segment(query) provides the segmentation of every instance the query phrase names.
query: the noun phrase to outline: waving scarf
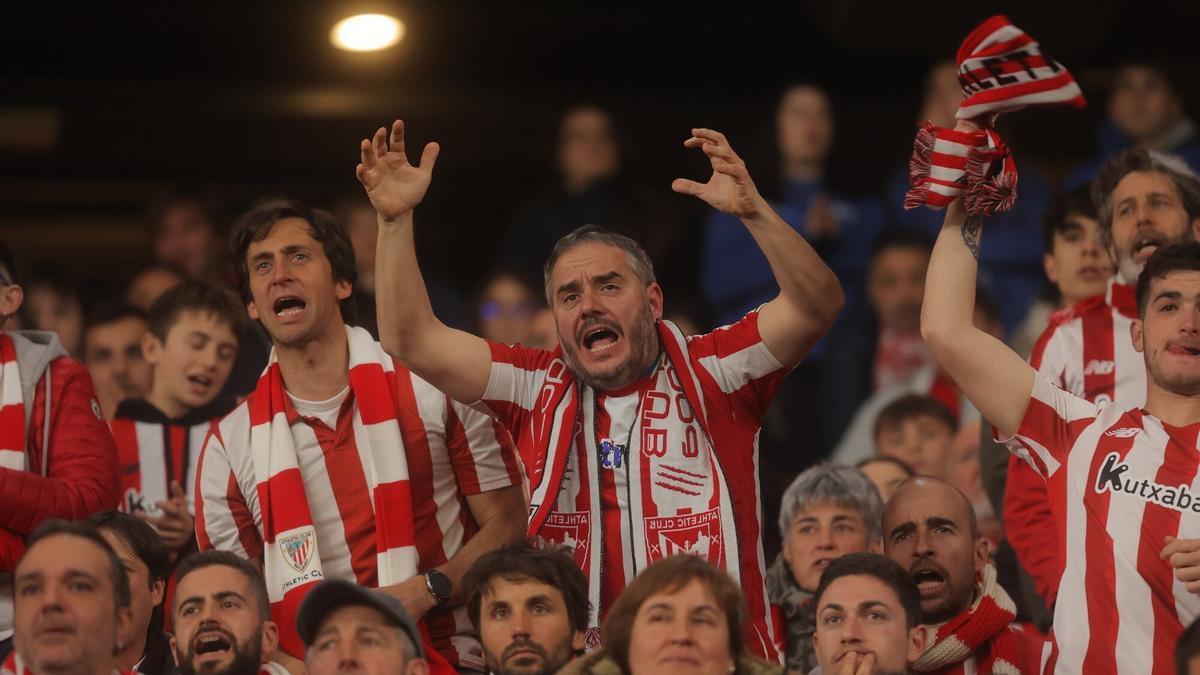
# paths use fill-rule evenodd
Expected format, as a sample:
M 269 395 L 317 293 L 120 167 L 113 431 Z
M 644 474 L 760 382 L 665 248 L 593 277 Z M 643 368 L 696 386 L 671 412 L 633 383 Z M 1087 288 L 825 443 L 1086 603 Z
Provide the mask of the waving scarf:
M 957 113 L 958 120 L 974 120 L 981 128 L 971 133 L 938 128 L 926 120 L 918 131 L 909 170 L 910 189 L 903 204 L 907 210 L 922 205 L 935 209 L 944 208 L 965 191 L 964 205 L 969 215 L 991 215 L 1008 210 L 1015 203 L 1018 173 L 1008 147 L 993 127 L 996 115 L 1035 105 L 1069 105 L 1081 109 L 1086 103 L 1080 89 L 1067 69 L 1042 51 L 1037 41 L 1009 21 L 1006 16 L 996 15 L 985 21 L 967 36 L 957 52 L 959 79 L 965 95 Z

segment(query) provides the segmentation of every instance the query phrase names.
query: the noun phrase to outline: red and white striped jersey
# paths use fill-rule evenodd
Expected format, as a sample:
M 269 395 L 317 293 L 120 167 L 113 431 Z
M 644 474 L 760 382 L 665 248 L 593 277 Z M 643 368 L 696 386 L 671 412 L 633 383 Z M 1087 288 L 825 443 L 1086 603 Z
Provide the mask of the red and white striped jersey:
M 1086 299 L 1067 309 L 1056 312 L 1038 340 L 1030 357 L 1030 364 L 1041 374 L 1064 390 L 1098 404 L 1114 401 L 1128 409 L 1141 408 L 1146 398 L 1146 376 L 1143 356 L 1133 349 L 1130 327 L 1137 314 L 1134 287 L 1118 283 L 1111 279 L 1105 294 Z M 1006 491 L 1004 509 L 1006 533 L 1021 563 L 1030 573 L 1049 603 L 1056 597 L 1063 561 L 1057 545 L 1048 545 L 1046 534 L 1047 528 L 1061 528 L 1061 513 L 1056 520 L 1052 512 L 1046 484 L 1027 464 L 1014 457 L 1010 462 L 1008 484 L 1015 488 Z M 1051 481 L 1063 481 L 1059 475 Z
M 1025 415 L 1015 438 L 1021 443 L 1017 451 L 1047 479 L 1053 509 L 1060 518 L 1065 565 L 1054 613 L 1052 637 L 1043 654 L 1044 673 L 1118 674 L 1174 672 L 1173 650 L 1182 628 L 1200 615 L 1200 597 L 1174 578 L 1172 567 L 1159 557 L 1166 537 L 1200 538 L 1199 424 L 1182 427 L 1168 426 L 1143 410 L 1126 408 L 1116 403 L 1095 404 L 1061 390 L 1044 377 L 1037 376 Z
M 444 564 L 479 530 L 467 507 L 465 497 L 522 483 L 521 467 L 509 434 L 488 416 L 451 401 L 443 393 L 395 363 L 399 423 L 402 429 L 414 429 L 423 442 L 404 447 L 410 476 L 418 565 L 422 572 Z M 353 393 L 347 390 L 336 411 L 336 425 L 332 428 L 317 417 L 303 417 L 290 399 L 283 403 L 294 438 L 298 462 L 314 524 L 323 568 L 327 577 L 351 580 L 368 587 L 378 587 L 374 509 L 366 476 L 370 459 L 358 450 L 353 420 L 358 413 Z M 262 518 L 250 444 L 250 416 L 245 402 L 216 425 L 201 455 L 197 478 L 197 536 L 200 547 L 230 550 L 249 559 L 262 553 Z M 435 609 L 425 616 L 433 646 L 455 667 L 483 670 L 482 649 L 464 608 L 450 610 Z
M 1137 316 L 1134 287 L 1110 281 L 1106 293 L 1080 302 L 1073 307 L 1054 313 L 1049 325 L 1037 342 L 1030 357 L 1030 365 L 1064 390 L 1098 404 L 1114 400 L 1127 408 L 1138 408 L 1144 404 L 1146 395 L 1146 376 L 1143 356 L 1133 348 L 1130 329 Z
M 143 512 L 159 516 L 160 510 L 155 504 L 169 498 L 169 484 L 175 480 L 189 495 L 189 509 L 194 508 L 194 484 L 199 455 L 212 423 L 230 411 L 232 405 L 203 408 L 178 420 L 171 420 L 149 402 L 139 399 L 121 401 L 114 418 L 109 425 L 117 445 L 120 467 L 121 495 L 120 510 L 130 513 Z
M 751 622 L 749 645 L 754 652 L 777 661 L 777 632 L 766 601 L 757 466 L 758 432 L 765 410 L 786 371 L 760 340 L 755 311 L 739 322 L 702 336 L 685 338 L 670 322 L 660 322 L 657 329 L 664 351 L 653 371 L 626 390 L 599 392 L 576 382 L 559 352 L 490 343 L 493 361 L 490 380 L 482 401 L 513 433 L 531 478 L 531 536 L 573 548 L 576 562 L 588 577 L 591 605 L 588 646 L 599 644 L 599 626 L 619 592 L 645 566 L 676 553 L 694 553 L 727 570 L 740 583 L 747 596 Z

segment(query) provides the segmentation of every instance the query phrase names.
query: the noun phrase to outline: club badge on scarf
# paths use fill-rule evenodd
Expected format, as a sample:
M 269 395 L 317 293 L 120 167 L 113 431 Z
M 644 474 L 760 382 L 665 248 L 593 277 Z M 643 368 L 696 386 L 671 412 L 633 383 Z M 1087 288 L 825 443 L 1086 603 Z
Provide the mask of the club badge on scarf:
M 1067 69 L 1042 51 L 1038 42 L 999 14 L 983 22 L 967 36 L 957 52 L 958 76 L 965 96 L 957 113 L 957 119 L 974 121 L 981 129 L 971 133 L 939 128 L 926 120 L 918 131 L 909 168 L 910 189 L 905 198 L 904 207 L 910 209 L 923 205 L 939 211 L 963 194 L 965 208 L 970 215 L 993 215 L 1010 209 L 1015 202 L 1018 173 L 1009 149 L 993 127 L 996 115 L 1035 105 L 1066 105 L 1081 108 L 1087 105 L 1077 84 Z

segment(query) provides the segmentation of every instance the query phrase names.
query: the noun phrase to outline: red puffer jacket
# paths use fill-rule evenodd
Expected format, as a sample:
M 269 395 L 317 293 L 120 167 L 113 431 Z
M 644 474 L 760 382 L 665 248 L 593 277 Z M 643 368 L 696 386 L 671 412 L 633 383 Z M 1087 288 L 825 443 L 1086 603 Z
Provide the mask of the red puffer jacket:
M 23 539 L 44 520 L 51 518 L 80 520 L 96 512 L 117 507 L 119 500 L 119 485 L 117 449 L 107 425 L 100 417 L 91 377 L 81 364 L 68 357 L 58 357 L 50 362 L 49 453 L 45 453 L 46 425 L 46 373 L 39 378 L 30 422 L 28 455 L 30 462 L 29 472 L 0 468 L 0 571 L 12 571 L 24 549 Z M 48 472 L 43 472 L 43 457 L 48 463 Z

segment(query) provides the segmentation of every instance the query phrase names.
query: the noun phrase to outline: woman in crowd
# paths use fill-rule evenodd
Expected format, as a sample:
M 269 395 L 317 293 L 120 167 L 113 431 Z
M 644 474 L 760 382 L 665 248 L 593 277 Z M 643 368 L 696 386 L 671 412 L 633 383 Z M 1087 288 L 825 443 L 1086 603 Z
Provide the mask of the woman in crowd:
M 782 552 L 768 570 L 767 583 L 770 602 L 778 608 L 785 624 L 786 665 L 789 673 L 807 673 L 817 665 L 812 636 L 815 629 L 815 594 L 822 574 L 831 561 L 849 553 L 880 550 L 880 528 L 883 504 L 876 487 L 861 471 L 851 467 L 823 463 L 808 469 L 797 476 L 782 497 L 779 520 L 782 543 Z
M 738 585 L 728 574 L 695 555 L 680 554 L 656 562 L 645 569 L 627 586 L 610 610 L 603 626 L 604 648 L 570 666 L 562 672 L 590 675 L 645 675 L 662 671 L 670 666 L 704 675 L 776 675 L 782 673 L 782 667 L 759 660 L 750 655 L 746 645 L 747 623 L 745 601 Z

